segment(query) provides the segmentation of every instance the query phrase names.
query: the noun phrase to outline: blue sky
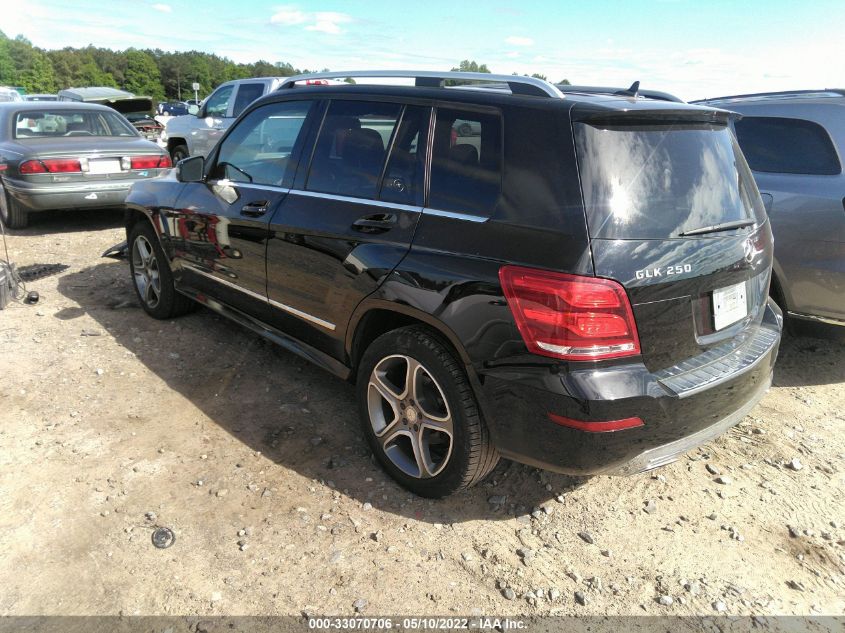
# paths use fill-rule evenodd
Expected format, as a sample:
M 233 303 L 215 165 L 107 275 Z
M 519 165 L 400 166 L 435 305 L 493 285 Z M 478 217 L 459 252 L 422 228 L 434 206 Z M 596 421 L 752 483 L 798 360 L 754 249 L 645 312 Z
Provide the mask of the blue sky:
M 575 83 L 627 86 L 637 78 L 642 86 L 669 91 L 687 99 L 750 91 L 796 88 L 845 87 L 845 57 L 842 32 L 845 25 L 845 1 L 782 1 L 663 0 L 649 2 L 594 0 L 589 2 L 492 0 L 488 2 L 430 0 L 405 2 L 397 0 L 279 2 L 264 0 L 34 0 L 6 1 L 0 13 L 0 27 L 8 36 L 23 35 L 41 48 L 93 45 L 117 49 L 129 47 L 208 51 L 240 61 L 287 61 L 298 67 L 344 70 L 368 68 L 444 70 L 464 59 L 476 59 L 500 74 L 541 72 L 556 82 L 564 77 Z

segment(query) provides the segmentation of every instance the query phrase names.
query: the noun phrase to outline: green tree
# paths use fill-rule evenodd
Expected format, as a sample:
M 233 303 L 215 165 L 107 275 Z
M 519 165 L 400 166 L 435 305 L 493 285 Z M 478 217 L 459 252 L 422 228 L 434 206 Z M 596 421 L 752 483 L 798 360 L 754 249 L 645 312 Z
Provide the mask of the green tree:
M 571 85 L 571 84 L 569 80 L 565 78 L 558 82 L 558 84 L 567 85 Z
M 487 73 L 491 73 L 486 64 L 479 64 L 473 60 L 462 60 L 458 67 L 453 67 L 451 71 Z
M 164 89 L 161 82 L 159 69 L 152 55 L 147 52 L 129 48 L 124 54 L 126 61 L 126 67 L 123 85 L 124 89 L 135 94 L 151 96 L 155 101 L 164 99 Z
M 548 81 L 548 77 L 545 75 L 538 73 L 534 73 L 530 76 L 533 78 L 542 79 L 540 80 Z

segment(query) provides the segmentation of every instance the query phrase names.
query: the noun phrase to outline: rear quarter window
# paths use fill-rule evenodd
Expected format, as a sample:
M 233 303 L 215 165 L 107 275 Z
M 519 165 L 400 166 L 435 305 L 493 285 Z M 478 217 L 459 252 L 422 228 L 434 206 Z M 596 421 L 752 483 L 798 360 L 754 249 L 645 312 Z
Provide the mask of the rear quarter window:
M 752 170 L 760 172 L 814 175 L 836 175 L 841 173 L 841 165 L 835 148 L 828 132 L 820 125 L 811 121 L 793 118 L 749 116 L 738 120 L 734 124 L 738 141 Z
M 449 108 L 438 108 L 436 114 L 428 207 L 432 209 L 489 216 L 501 196 L 502 166 L 502 122 L 500 114 L 472 112 Z

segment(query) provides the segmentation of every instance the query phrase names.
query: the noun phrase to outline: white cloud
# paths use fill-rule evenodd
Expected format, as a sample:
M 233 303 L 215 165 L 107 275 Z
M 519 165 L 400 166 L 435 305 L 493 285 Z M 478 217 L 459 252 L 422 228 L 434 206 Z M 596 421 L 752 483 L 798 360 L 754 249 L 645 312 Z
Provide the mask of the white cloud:
M 278 8 L 275 14 L 270 17 L 270 22 L 274 24 L 279 24 L 287 26 L 296 25 L 306 22 L 309 18 L 307 14 L 294 7 L 288 6 L 284 6 Z
M 306 30 L 323 32 L 330 34 L 339 34 L 342 30 L 339 25 L 348 23 L 352 21 L 351 16 L 342 13 L 332 12 L 319 12 L 315 14 L 315 24 L 306 27 Z
M 534 40 L 530 38 L 521 36 L 510 36 L 505 39 L 505 43 L 515 46 L 534 46 Z
M 164 13 L 172 13 L 172 8 L 169 4 L 158 3 L 152 5 L 152 8 L 157 11 Z
M 291 26 L 307 24 L 305 30 L 335 35 L 343 32 L 342 25 L 352 22 L 353 18 L 348 14 L 337 12 L 305 12 L 294 6 L 277 7 L 276 13 L 270 19 L 270 23 L 285 26 Z

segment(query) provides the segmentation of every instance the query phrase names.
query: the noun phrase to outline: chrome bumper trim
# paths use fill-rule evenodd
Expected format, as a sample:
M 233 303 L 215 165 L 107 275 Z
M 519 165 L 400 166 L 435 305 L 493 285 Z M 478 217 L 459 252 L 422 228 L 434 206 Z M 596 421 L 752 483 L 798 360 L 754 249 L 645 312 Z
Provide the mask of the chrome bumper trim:
M 683 454 L 723 434 L 741 421 L 759 402 L 771 386 L 773 374 L 769 374 L 767 378 L 750 399 L 741 408 L 727 416 L 718 422 L 695 433 L 666 444 L 645 451 L 626 463 L 614 470 L 604 474 L 615 475 L 628 475 L 646 471 L 666 465 L 675 461 Z

